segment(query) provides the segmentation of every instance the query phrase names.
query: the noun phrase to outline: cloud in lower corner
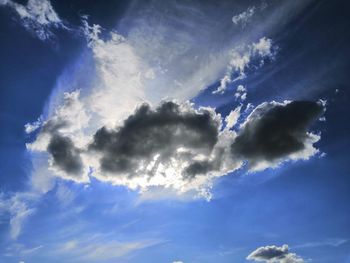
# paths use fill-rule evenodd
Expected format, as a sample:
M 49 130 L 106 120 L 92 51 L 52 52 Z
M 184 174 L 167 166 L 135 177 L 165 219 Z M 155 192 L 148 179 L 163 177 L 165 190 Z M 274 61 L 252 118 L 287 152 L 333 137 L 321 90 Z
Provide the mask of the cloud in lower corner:
M 301 257 L 294 253 L 290 252 L 289 247 L 287 244 L 284 245 L 280 247 L 274 245 L 270 246 L 259 247 L 248 255 L 246 259 L 252 261 L 270 263 L 303 263 L 305 262 Z

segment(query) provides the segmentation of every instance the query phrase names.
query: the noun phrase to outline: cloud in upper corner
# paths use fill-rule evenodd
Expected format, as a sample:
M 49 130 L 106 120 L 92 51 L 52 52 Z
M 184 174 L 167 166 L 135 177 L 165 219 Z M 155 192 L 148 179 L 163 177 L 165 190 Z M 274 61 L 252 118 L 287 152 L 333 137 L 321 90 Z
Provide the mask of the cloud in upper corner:
M 285 244 L 286 245 L 284 245 L 280 247 L 272 245 L 273 246 L 266 246 L 257 248 L 257 249 L 250 254 L 248 256 L 246 259 L 252 261 L 260 262 L 273 263 L 304 263 L 305 261 L 299 256 L 289 251 L 289 246 Z
M 52 28 L 65 28 L 64 24 L 55 11 L 52 6 L 49 0 L 28 0 L 27 4 L 25 5 L 15 2 L 11 0 L 0 0 L 0 5 L 7 6 L 14 10 L 18 16 L 21 21 L 22 25 L 30 32 L 43 41 L 48 40 L 53 38 Z
M 253 16 L 255 12 L 256 8 L 253 6 L 254 7 L 250 7 L 245 11 L 239 14 L 233 16 L 232 18 L 232 22 L 236 25 L 241 24 L 242 27 L 245 27 L 250 20 Z
M 266 168 L 275 166 L 282 161 L 287 160 L 307 159 L 319 151 L 312 146 L 320 139 L 319 135 L 309 132 L 308 130 L 312 123 L 315 122 L 324 111 L 324 105 L 321 101 L 317 102 L 303 101 L 295 101 L 291 102 L 277 103 L 278 102 L 263 103 L 254 109 L 242 126 L 240 131 L 232 146 L 232 154 L 240 156 L 249 162 L 250 169 L 255 170 L 261 170 Z
M 274 59 L 278 48 L 273 45 L 273 41 L 269 38 L 263 37 L 257 41 L 245 46 L 238 47 L 232 50 L 230 55 L 231 59 L 227 67 L 225 76 L 221 79 L 219 87 L 212 94 L 220 94 L 224 93 L 228 85 L 236 81 L 246 78 L 246 69 L 253 66 L 257 68 L 261 67 L 268 59 L 270 60 Z

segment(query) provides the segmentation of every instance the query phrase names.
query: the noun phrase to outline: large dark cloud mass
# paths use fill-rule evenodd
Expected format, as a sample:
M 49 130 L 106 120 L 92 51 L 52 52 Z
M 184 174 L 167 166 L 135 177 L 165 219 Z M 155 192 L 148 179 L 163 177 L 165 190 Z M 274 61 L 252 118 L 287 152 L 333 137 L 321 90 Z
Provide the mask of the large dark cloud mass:
M 160 155 L 158 161 L 165 162 L 176 153 L 179 148 L 183 147 L 191 151 L 198 153 L 210 154 L 218 139 L 219 128 L 220 122 L 214 118 L 211 112 L 204 110 L 200 112 L 190 109 L 182 110 L 179 104 L 172 102 L 165 102 L 157 108 L 153 110 L 149 105 L 145 104 L 138 108 L 135 113 L 126 119 L 123 126 L 115 130 L 109 130 L 104 127 L 97 131 L 89 148 L 101 153 L 102 157 L 100 161 L 101 169 L 108 172 L 133 172 L 139 167 L 142 161 L 150 162 L 156 153 Z
M 305 261 L 304 260 L 295 254 L 290 252 L 289 249 L 288 245 L 284 245 L 280 247 L 276 246 L 270 246 L 260 247 L 258 248 L 249 255 L 248 254 L 247 260 L 252 260 L 260 262 L 275 263 L 302 263 Z
M 234 131 L 227 129 L 221 130 L 221 116 L 211 109 L 194 109 L 192 105 L 168 101 L 160 104 L 156 109 L 147 104 L 142 105 L 119 126 L 114 128 L 108 128 L 104 126 L 95 132 L 89 142 L 89 136 L 81 149 L 75 145 L 78 136 L 70 137 L 72 129 L 69 123 L 63 118 L 51 119 L 42 126 L 41 135 L 43 139 L 48 138 L 46 150 L 51 154 L 52 166 L 71 179 L 80 181 L 84 179 L 83 171 L 93 170 L 92 176 L 118 184 L 146 187 L 150 185 L 174 185 L 179 189 L 183 189 L 185 185 L 190 184 L 198 186 L 211 178 L 224 175 L 241 167 L 244 161 L 248 161 L 251 170 L 259 170 L 275 166 L 279 163 L 288 160 L 306 159 L 318 152 L 312 145 L 320 138 L 314 134 L 308 132 L 310 126 L 320 115 L 324 110 L 323 104 L 319 102 L 298 101 L 281 103 L 274 102 L 264 103 L 256 107 L 242 126 L 237 135 Z
M 294 101 L 286 104 L 270 103 L 265 103 L 256 108 L 247 120 L 232 146 L 232 152 L 236 155 L 240 156 L 253 164 L 262 161 L 273 161 L 285 157 L 290 154 L 303 150 L 310 137 L 308 130 L 310 126 L 320 115 L 323 111 L 323 107 L 320 102 L 300 101 Z

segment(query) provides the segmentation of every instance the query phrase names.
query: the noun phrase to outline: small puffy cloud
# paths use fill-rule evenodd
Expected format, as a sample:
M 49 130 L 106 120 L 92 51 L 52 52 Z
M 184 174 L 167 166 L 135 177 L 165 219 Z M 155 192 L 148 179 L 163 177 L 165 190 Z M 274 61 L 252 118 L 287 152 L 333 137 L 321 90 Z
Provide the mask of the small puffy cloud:
M 265 37 L 262 38 L 258 40 L 260 41 L 252 44 L 252 46 L 253 52 L 258 54 L 262 57 L 267 56 L 271 56 L 272 48 L 272 40 Z
M 241 24 L 242 27 L 245 27 L 250 20 L 253 16 L 256 8 L 253 6 L 254 7 L 250 7 L 245 11 L 239 14 L 233 16 L 232 18 L 232 22 L 236 25 Z
M 247 95 L 247 91 L 245 87 L 242 85 L 238 85 L 238 86 L 234 95 L 236 99 L 238 99 L 242 101 L 246 100 Z
M 183 263 L 183 261 L 173 261 L 173 263 Z
M 307 159 L 316 153 L 317 149 L 312 145 L 319 140 L 320 136 L 307 131 L 311 124 L 317 120 L 324 110 L 324 106 L 320 102 L 300 101 L 291 102 L 277 103 L 278 102 L 263 103 L 254 109 L 242 126 L 240 131 L 232 146 L 232 151 L 234 155 L 238 155 L 249 162 L 251 170 L 261 170 L 268 167 L 272 167 L 285 160 Z
M 256 262 L 277 263 L 301 263 L 305 262 L 302 258 L 295 254 L 290 252 L 289 249 L 288 245 L 284 244 L 286 245 L 284 245 L 280 247 L 272 245 L 273 246 L 266 246 L 257 248 L 257 249 L 250 254 L 248 255 L 247 260 L 256 261 Z
M 65 28 L 61 20 L 53 8 L 49 0 L 28 0 L 27 4 L 25 5 L 15 2 L 11 0 L 0 1 L 0 5 L 7 6 L 13 9 L 17 14 L 23 25 L 26 29 L 34 34 L 41 40 L 47 40 L 53 37 L 52 28 Z
M 39 128 L 40 128 L 42 124 L 42 120 L 43 121 L 41 116 L 34 122 L 25 124 L 25 131 L 28 135 L 29 134 L 35 131 Z
M 274 59 L 277 49 L 273 44 L 272 40 L 264 37 L 255 42 L 245 46 L 236 48 L 231 51 L 231 58 L 224 77 L 220 80 L 220 86 L 212 93 L 214 94 L 218 93 L 220 94 L 224 93 L 230 83 L 246 78 L 246 69 L 252 66 L 256 68 L 260 67 L 264 64 L 267 59 Z

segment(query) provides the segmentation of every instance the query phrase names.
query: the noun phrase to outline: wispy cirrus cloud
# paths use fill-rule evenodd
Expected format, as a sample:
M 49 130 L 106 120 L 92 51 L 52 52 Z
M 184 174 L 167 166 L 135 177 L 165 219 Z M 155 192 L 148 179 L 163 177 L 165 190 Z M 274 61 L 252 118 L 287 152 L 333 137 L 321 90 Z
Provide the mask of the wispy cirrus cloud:
M 0 6 L 6 6 L 14 10 L 23 26 L 30 32 L 41 40 L 44 41 L 54 38 L 53 37 L 52 29 L 57 28 L 66 28 L 63 22 L 53 8 L 49 0 L 29 0 L 26 5 L 18 3 L 14 1 L 10 0 L 0 0 Z
M 233 16 L 232 18 L 232 22 L 236 25 L 241 24 L 242 27 L 245 27 L 246 25 L 253 16 L 255 14 L 256 8 L 255 6 L 251 7 L 250 7 L 246 10 L 239 14 Z
M 21 233 L 23 225 L 29 216 L 33 214 L 36 210 L 33 204 L 36 201 L 37 197 L 34 193 L 21 193 L 19 192 L 12 195 L 8 196 L 1 194 L 0 205 L 0 213 L 4 214 L 8 214 L 10 216 L 9 223 L 10 228 L 9 231 L 9 235 L 11 239 L 16 240 Z
M 232 50 L 230 56 L 230 61 L 227 67 L 225 76 L 220 80 L 220 84 L 218 88 L 212 94 L 220 93 L 224 93 L 228 86 L 230 84 L 239 80 L 246 78 L 246 71 L 248 67 L 254 66 L 257 68 L 262 66 L 268 60 L 273 60 L 276 54 L 278 47 L 274 46 L 272 40 L 268 38 L 264 37 L 255 42 L 254 42 L 245 46 L 239 47 Z
M 120 241 L 114 240 L 106 237 L 105 235 L 95 234 L 91 236 L 85 236 L 81 239 L 75 239 L 69 240 L 60 245 L 55 245 L 53 253 L 57 255 L 61 255 L 69 258 L 69 262 L 104 262 L 119 259 L 131 254 L 137 251 L 148 248 L 156 246 L 165 242 L 163 240 L 149 239 L 140 240 Z

